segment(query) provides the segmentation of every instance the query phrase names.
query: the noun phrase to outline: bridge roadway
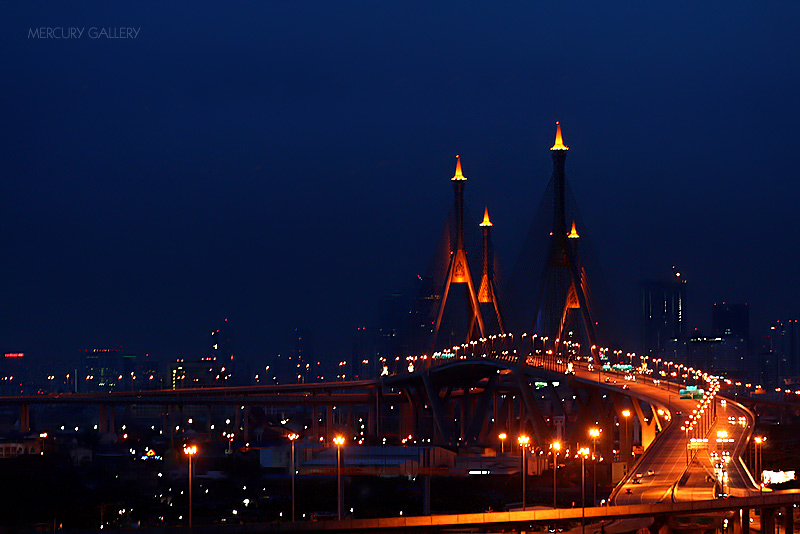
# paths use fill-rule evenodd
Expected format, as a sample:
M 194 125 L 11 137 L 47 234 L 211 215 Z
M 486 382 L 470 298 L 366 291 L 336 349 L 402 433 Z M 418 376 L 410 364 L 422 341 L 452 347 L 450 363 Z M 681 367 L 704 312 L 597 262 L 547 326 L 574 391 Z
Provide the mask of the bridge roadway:
M 308 522 L 231 525 L 224 526 L 225 534 L 285 532 L 382 532 L 411 533 L 472 532 L 476 531 L 489 532 L 527 531 L 555 524 L 565 527 L 579 525 L 584 511 L 580 508 L 555 509 L 446 515 L 439 515 Z M 685 518 L 700 515 L 719 515 L 738 509 L 772 509 L 780 507 L 791 507 L 800 502 L 800 490 L 788 490 L 780 492 L 736 499 L 716 499 L 700 501 L 594 507 L 585 509 L 585 520 L 595 525 L 623 520 L 646 527 L 647 522 L 636 521 L 642 519 L 678 517 Z M 221 531 L 218 525 L 189 528 L 171 528 L 167 531 L 174 534 L 188 533 L 203 534 Z M 626 531 L 607 526 L 603 530 L 608 533 Z M 154 533 L 163 529 L 151 529 Z M 575 532 L 581 532 L 578 526 Z M 586 531 L 590 532 L 588 525 Z
M 755 423 L 753 414 L 740 404 L 716 398 L 717 420 L 705 435 L 709 441 L 707 450 L 692 451 L 690 465 L 687 450 L 687 433 L 681 430 L 681 426 L 696 407 L 698 401 L 689 399 L 679 399 L 678 385 L 662 382 L 658 385 L 654 384 L 652 378 L 636 375 L 636 380 L 626 381 L 620 380 L 619 375 L 600 373 L 589 371 L 584 367 L 576 367 L 576 380 L 596 383 L 608 376 L 613 382 L 602 384 L 607 387 L 622 387 L 623 382 L 627 387 L 623 393 L 658 406 L 662 406 L 671 413 L 671 419 L 655 441 L 612 494 L 613 503 L 618 505 L 656 503 L 670 500 L 679 501 L 690 501 L 716 498 L 715 484 L 707 478 L 713 474 L 713 462 L 709 453 L 717 449 L 716 430 L 726 430 L 733 443 L 719 449 L 721 455 L 723 448 L 730 452 L 731 460 L 726 467 L 728 474 L 728 493 L 743 496 L 751 491 L 757 491 L 757 487 L 741 458 L 745 451 Z M 733 417 L 736 424 L 729 424 L 729 417 Z M 635 483 L 637 473 L 644 475 Z
M 39 395 L 0 397 L 0 405 L 87 404 L 102 404 L 106 405 L 123 404 L 194 405 L 201 405 L 206 403 L 238 405 L 257 404 L 289 405 L 368 404 L 375 399 L 376 391 L 380 390 L 382 383 L 378 380 L 361 380 L 357 381 L 327 382 L 308 384 L 195 388 L 167 390 L 151 390 L 92 393 L 55 393 Z M 380 393 L 381 399 L 400 400 L 402 395 L 393 393 Z

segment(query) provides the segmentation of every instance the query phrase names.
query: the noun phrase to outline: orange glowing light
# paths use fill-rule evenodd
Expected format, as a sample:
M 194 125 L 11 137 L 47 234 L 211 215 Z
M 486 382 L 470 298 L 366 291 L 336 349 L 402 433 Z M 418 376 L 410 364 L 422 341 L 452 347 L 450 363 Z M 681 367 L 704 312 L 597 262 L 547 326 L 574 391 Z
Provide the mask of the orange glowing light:
M 491 227 L 492 225 L 491 220 L 490 222 L 488 211 L 488 206 L 487 208 L 486 206 L 484 215 L 483 220 L 479 225 L 479 226 L 484 227 Z
M 567 237 L 572 239 L 576 239 L 580 237 L 576 230 L 576 224 L 573 220 L 571 230 Z
M 460 157 L 459 155 L 456 155 L 457 160 L 455 174 L 451 180 L 456 181 L 464 181 L 468 179 L 463 175 L 461 166 Z
M 561 127 L 559 121 L 556 122 L 557 128 L 556 136 L 555 140 L 555 144 L 551 148 L 551 150 L 568 150 L 568 147 L 564 145 L 562 137 Z

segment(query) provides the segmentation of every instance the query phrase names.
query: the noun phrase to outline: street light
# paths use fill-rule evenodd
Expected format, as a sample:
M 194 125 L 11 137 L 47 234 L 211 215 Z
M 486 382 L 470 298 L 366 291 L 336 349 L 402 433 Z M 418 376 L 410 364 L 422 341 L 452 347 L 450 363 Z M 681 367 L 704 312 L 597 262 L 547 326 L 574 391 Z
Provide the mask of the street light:
M 338 520 L 342 520 L 343 501 L 341 471 L 341 459 L 342 445 L 344 444 L 345 440 L 343 436 L 337 436 L 332 440 L 337 446 L 337 514 Z
M 524 512 L 526 509 L 526 459 L 525 450 L 527 445 L 530 441 L 530 437 L 526 435 L 522 435 L 518 437 L 518 442 L 520 446 L 521 454 L 521 468 L 522 490 L 522 506 Z
M 755 462 L 756 472 L 759 477 L 759 490 L 761 494 L 763 487 L 763 461 L 760 454 L 763 443 L 768 439 L 760 436 L 754 438 L 755 446 Z
M 292 507 L 292 522 L 296 522 L 295 509 L 295 442 L 300 436 L 296 433 L 291 433 L 287 436 L 291 443 L 291 485 Z
M 197 453 L 197 445 L 184 445 L 184 452 L 188 458 L 188 480 L 189 488 L 188 492 L 189 498 L 189 506 L 188 525 L 191 529 L 193 523 L 192 508 L 193 505 L 192 500 L 192 460 L 193 456 Z
M 553 505 L 554 509 L 557 508 L 556 478 L 557 468 L 557 459 L 558 451 L 560 450 L 561 446 L 560 442 L 556 441 L 551 444 L 551 447 L 553 451 L 554 457 L 554 464 L 553 487 L 554 488 L 553 495 Z
M 627 442 L 628 436 L 628 419 L 631 415 L 631 411 L 626 409 L 621 412 L 624 418 L 625 424 L 625 439 Z M 626 465 L 630 466 L 630 455 L 625 455 L 627 456 L 626 461 Z M 622 441 L 621 439 L 620 447 L 622 448 Z M 631 440 L 631 448 L 632 446 L 632 438 Z M 631 450 L 631 456 L 632 454 L 632 448 Z
M 601 432 L 599 428 L 590 428 L 589 434 L 592 439 L 593 443 L 592 455 L 594 460 L 593 465 L 593 506 L 595 506 L 597 502 L 597 492 L 596 469 L 597 463 L 596 448 L 596 444 Z
M 581 463 L 582 469 L 581 473 L 582 487 L 582 518 L 581 522 L 582 530 L 582 534 L 585 534 L 585 460 L 589 452 L 589 448 L 581 448 L 578 452 L 581 456 Z
M 501 441 L 501 453 L 504 453 L 504 443 L 507 438 L 507 434 L 504 432 L 503 432 L 499 434 L 498 437 Z

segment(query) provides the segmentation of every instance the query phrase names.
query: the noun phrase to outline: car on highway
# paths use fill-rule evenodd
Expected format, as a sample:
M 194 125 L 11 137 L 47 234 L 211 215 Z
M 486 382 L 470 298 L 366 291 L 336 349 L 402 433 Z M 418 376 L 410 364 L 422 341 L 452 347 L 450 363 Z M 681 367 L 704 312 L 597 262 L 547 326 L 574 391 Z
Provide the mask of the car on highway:
M 649 476 L 653 476 L 655 475 L 655 471 L 651 469 L 647 471 L 647 475 Z

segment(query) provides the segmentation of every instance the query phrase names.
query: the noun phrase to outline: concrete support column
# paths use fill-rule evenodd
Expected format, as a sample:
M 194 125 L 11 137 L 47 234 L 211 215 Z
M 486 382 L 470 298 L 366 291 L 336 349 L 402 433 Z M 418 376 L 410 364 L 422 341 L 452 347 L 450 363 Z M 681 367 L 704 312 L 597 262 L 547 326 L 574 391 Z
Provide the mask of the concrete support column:
M 741 520 L 740 524 L 741 530 L 741 534 L 750 534 L 750 509 L 744 507 L 741 511 Z
M 377 437 L 377 424 L 378 400 L 377 393 L 378 392 L 374 391 L 375 397 L 374 402 L 370 402 L 368 409 L 367 422 L 366 426 L 367 430 L 367 434 L 372 437 Z
M 315 403 L 312 407 L 312 417 L 311 433 L 314 438 L 314 441 L 318 443 L 320 435 L 319 432 L 319 412 L 318 407 Z
M 250 436 L 250 422 L 249 417 L 250 407 L 248 404 L 243 411 L 243 436 L 245 443 L 249 442 Z
M 735 510 L 733 515 L 729 521 L 729 531 L 733 534 L 741 534 L 741 527 L 742 521 L 741 514 L 741 510 Z
M 235 409 L 234 422 L 234 432 L 238 437 L 242 424 L 242 405 L 237 405 Z
M 761 513 L 761 534 L 776 534 L 775 529 L 775 508 L 762 508 Z
M 496 431 L 502 427 L 503 429 L 508 430 L 500 423 L 500 405 L 499 407 L 500 398 L 499 394 L 496 390 L 492 395 L 492 417 L 494 421 L 493 429 L 497 435 Z
M 415 406 L 410 402 L 405 402 L 400 405 L 400 440 L 407 438 L 410 435 L 414 436 L 414 424 Z
M 115 405 L 108 405 L 108 430 L 112 433 L 116 431 L 115 412 Z
M 211 430 L 212 425 L 213 427 L 212 412 L 212 406 L 210 405 L 206 405 L 206 429 L 210 434 Z
M 325 440 L 326 444 L 332 443 L 334 418 L 333 409 L 331 405 L 326 406 L 325 431 Z
M 98 431 L 101 435 L 108 432 L 108 420 L 107 405 L 101 403 L 98 407 Z
M 466 442 L 467 437 L 466 434 L 469 417 L 469 406 L 471 397 L 467 388 L 464 387 L 460 401 L 460 439 L 462 444 Z
M 165 405 L 162 408 L 162 435 L 169 435 L 169 429 L 170 431 L 169 422 L 169 406 Z
M 783 510 L 784 534 L 793 534 L 793 529 L 794 521 L 793 517 L 794 513 L 794 507 L 791 505 L 787 505 Z

